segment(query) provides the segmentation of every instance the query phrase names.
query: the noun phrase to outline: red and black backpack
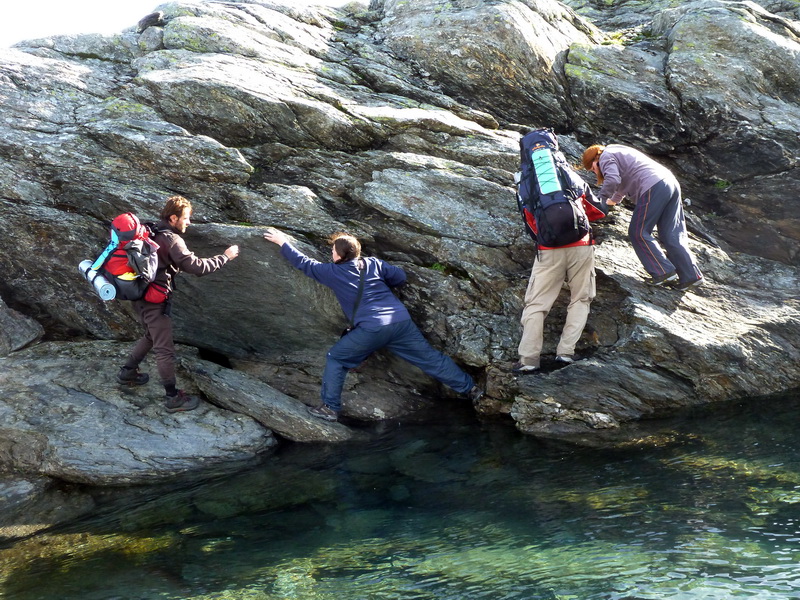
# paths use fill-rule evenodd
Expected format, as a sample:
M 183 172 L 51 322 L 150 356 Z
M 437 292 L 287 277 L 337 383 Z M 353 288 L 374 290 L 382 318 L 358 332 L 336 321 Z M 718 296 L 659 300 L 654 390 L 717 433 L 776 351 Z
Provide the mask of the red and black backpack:
M 155 277 L 158 266 L 157 251 L 159 247 L 151 238 L 157 233 L 152 226 L 141 223 L 133 213 L 124 213 L 113 219 L 110 228 L 110 242 L 91 267 L 95 270 L 101 270 L 116 289 L 116 297 L 123 300 L 139 300 L 144 296 L 148 287 Z

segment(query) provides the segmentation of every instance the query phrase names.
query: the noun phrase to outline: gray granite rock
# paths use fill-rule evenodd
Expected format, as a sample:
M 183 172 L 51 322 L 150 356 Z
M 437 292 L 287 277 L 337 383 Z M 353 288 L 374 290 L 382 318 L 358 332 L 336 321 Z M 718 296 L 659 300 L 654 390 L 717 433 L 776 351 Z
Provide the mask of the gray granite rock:
M 208 477 L 240 468 L 256 459 L 276 444 L 272 433 L 245 415 L 222 410 L 206 403 L 194 411 L 168 414 L 163 405 L 164 389 L 154 382 L 137 388 L 119 387 L 114 377 L 125 355 L 125 346 L 111 342 L 54 342 L 41 344 L 0 359 L 3 395 L 0 401 L 0 466 L 17 472 L 41 475 L 65 481 L 96 485 L 129 485 L 185 478 Z
M 273 418 L 263 398 L 314 404 L 324 355 L 345 322 L 330 292 L 290 268 L 259 235 L 266 225 L 284 228 L 307 255 L 327 260 L 326 235 L 344 229 L 362 238 L 365 252 L 404 267 L 410 283 L 398 293 L 427 337 L 488 386 L 480 411 L 510 415 L 527 434 L 580 436 L 623 429 L 625 423 L 686 406 L 788 389 L 800 384 L 797 362 L 797 288 L 800 230 L 794 208 L 800 151 L 799 36 L 796 2 L 596 2 L 514 1 L 376 0 L 339 9 L 290 6 L 264 0 L 257 2 L 169 2 L 156 25 L 111 36 L 55 36 L 0 51 L 0 140 L 0 291 L 16 322 L 39 323 L 7 347 L 0 387 L 12 399 L 0 421 L 5 459 L 37 473 L 90 482 L 146 481 L 191 473 L 195 428 L 215 439 L 213 468 L 254 457 L 270 446 L 271 435 L 253 420 L 207 406 L 195 415 L 161 419 L 156 404 L 137 393 L 130 397 L 88 387 L 99 356 L 80 357 L 85 339 L 130 343 L 141 331 L 127 303 L 100 301 L 75 269 L 81 260 L 95 257 L 106 243 L 108 221 L 123 211 L 154 221 L 167 195 L 188 196 L 195 208 L 186 243 L 200 256 L 216 255 L 235 242 L 242 250 L 240 258 L 205 278 L 179 277 L 173 314 L 176 338 L 233 367 L 203 381 L 210 396 L 237 387 L 229 405 L 266 421 Z M 536 126 L 558 127 L 568 158 L 577 163 L 582 147 L 598 141 L 635 144 L 674 170 L 685 190 L 692 242 L 708 285 L 682 295 L 641 286 L 642 271 L 625 236 L 630 207 L 617 210 L 598 253 L 599 294 L 579 350 L 588 360 L 527 383 L 511 379 L 506 368 L 516 358 L 521 304 L 534 253 L 518 218 L 512 181 L 518 162 L 519 131 Z M 401 361 L 378 354 L 349 377 L 344 399 L 346 415 L 360 419 L 404 418 L 436 405 L 426 399 L 453 395 Z M 120 433 L 107 426 L 131 414 L 136 416 L 129 432 L 151 428 L 166 462 L 145 452 L 138 459 L 117 445 Z M 546 350 L 554 346 L 565 304 L 560 298 L 547 321 Z M 100 445 L 84 449 L 76 431 L 90 420 Z M 96 458 L 109 445 L 119 472 Z M 54 420 L 31 399 L 53 399 Z M 15 352 L 39 339 L 39 325 L 51 343 Z M 238 426 L 243 447 L 223 442 Z M 84 407 L 74 424 L 63 416 L 74 406 Z

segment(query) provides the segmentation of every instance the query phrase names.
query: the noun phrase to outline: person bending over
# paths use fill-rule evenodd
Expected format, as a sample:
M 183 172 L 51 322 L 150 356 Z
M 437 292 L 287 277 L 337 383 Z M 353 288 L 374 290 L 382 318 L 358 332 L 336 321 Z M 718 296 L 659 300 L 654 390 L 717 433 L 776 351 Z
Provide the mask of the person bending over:
M 341 397 L 344 381 L 349 370 L 358 366 L 372 353 L 384 347 L 473 401 L 477 400 L 484 394 L 470 376 L 457 366 L 451 358 L 434 349 L 427 341 L 413 322 L 407 309 L 390 289 L 406 282 L 406 274 L 402 269 L 373 257 L 361 257 L 361 244 L 355 237 L 342 233 L 331 235 L 332 263 L 322 263 L 306 256 L 292 245 L 284 233 L 274 228 L 268 228 L 263 235 L 265 239 L 280 246 L 282 255 L 292 266 L 333 291 L 344 313 L 350 320 L 352 329 L 331 347 L 327 354 L 321 389 L 322 406 L 308 407 L 309 414 L 330 421 L 336 421 L 342 408 Z
M 636 203 L 629 227 L 629 238 L 640 261 L 650 276 L 644 280 L 648 284 L 657 286 L 675 283 L 677 289 L 684 290 L 703 282 L 703 277 L 688 246 L 688 237 L 679 184 L 672 172 L 636 149 L 618 144 L 612 144 L 607 146 L 593 145 L 585 150 L 582 157 L 583 168 L 594 172 L 601 187 L 598 196 L 609 205 L 616 205 L 626 195 Z M 666 253 L 661 248 L 652 234 L 655 227 L 658 232 L 658 240 Z

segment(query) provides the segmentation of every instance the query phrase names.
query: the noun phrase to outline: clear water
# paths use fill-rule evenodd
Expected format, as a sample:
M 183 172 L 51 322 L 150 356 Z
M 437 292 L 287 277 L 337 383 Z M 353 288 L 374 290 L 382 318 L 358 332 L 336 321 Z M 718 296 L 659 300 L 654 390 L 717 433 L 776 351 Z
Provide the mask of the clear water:
M 202 599 L 206 600 L 489 599 L 800 599 L 800 451 L 796 425 L 800 419 L 800 398 L 791 395 L 729 407 L 721 414 L 695 414 L 650 426 L 647 439 L 618 450 L 596 450 L 542 442 L 520 435 L 507 424 L 479 424 L 464 414 L 448 415 L 446 422 L 422 425 L 384 425 L 372 442 L 342 446 L 291 446 L 261 466 L 229 478 L 177 490 L 149 488 L 108 497 L 97 514 L 68 527 L 0 548 L 0 597 L 17 599 Z

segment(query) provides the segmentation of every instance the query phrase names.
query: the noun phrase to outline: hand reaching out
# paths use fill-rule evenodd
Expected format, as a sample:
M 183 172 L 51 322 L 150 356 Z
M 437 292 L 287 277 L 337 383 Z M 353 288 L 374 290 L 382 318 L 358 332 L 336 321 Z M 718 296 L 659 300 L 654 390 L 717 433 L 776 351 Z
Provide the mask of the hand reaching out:
M 282 232 L 276 228 L 270 227 L 264 232 L 263 236 L 266 240 L 281 246 L 286 243 L 287 243 L 288 239 L 286 235 Z

